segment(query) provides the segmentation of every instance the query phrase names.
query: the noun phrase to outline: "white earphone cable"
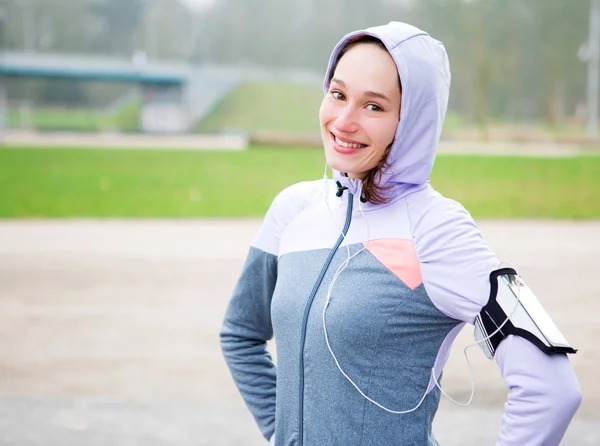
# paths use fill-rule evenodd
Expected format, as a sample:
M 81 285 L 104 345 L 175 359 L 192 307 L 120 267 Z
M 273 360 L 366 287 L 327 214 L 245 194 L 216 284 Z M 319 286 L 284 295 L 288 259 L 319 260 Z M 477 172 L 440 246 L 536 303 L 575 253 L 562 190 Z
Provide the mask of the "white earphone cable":
M 360 200 L 362 189 L 362 184 L 358 196 L 359 208 L 367 229 L 367 241 L 365 245 L 351 256 L 350 251 L 349 244 L 346 243 L 347 257 L 339 266 L 334 275 L 328 288 L 326 299 L 322 315 L 322 320 L 325 339 L 327 347 L 339 371 L 361 395 L 371 403 L 392 414 L 404 414 L 412 412 L 418 409 L 425 399 L 429 392 L 430 383 L 426 388 L 424 393 L 417 405 L 414 408 L 406 410 L 393 410 L 386 407 L 366 395 L 342 368 L 330 344 L 326 323 L 326 312 L 330 302 L 333 289 L 337 280 L 352 259 L 367 249 L 370 239 L 370 228 Z M 499 332 L 510 319 L 519 306 L 520 300 L 520 288 L 519 286 L 515 306 L 511 312 L 503 322 L 494 332 L 472 344 L 465 347 L 463 352 L 468 365 L 471 384 L 471 393 L 467 402 L 463 403 L 456 401 L 445 392 L 440 385 L 435 375 L 435 368 L 431 367 L 431 378 L 442 394 L 454 403 L 460 406 L 467 406 L 472 402 L 475 391 L 475 384 L 472 366 L 467 354 L 467 350 L 486 341 Z M 346 234 L 342 233 L 343 238 L 346 239 Z

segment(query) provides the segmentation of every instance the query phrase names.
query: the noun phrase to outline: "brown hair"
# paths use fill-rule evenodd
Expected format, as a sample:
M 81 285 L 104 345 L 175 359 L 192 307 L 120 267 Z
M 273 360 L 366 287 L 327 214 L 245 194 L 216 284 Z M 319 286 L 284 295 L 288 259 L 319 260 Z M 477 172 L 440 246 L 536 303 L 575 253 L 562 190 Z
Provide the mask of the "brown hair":
M 383 193 L 391 188 L 389 186 L 382 186 L 379 184 L 383 169 L 388 166 L 387 160 L 391 147 L 391 143 L 377 166 L 368 171 L 363 179 L 362 194 L 364 201 L 376 204 L 385 204 L 388 200 Z M 350 42 L 340 51 L 330 71 L 327 82 L 331 82 L 336 69 L 341 58 L 352 48 L 357 45 L 364 44 L 376 45 L 387 52 L 388 50 L 381 40 L 372 36 L 366 35 L 356 40 Z M 398 76 L 398 82 L 401 96 L 402 94 L 402 87 L 400 78 Z

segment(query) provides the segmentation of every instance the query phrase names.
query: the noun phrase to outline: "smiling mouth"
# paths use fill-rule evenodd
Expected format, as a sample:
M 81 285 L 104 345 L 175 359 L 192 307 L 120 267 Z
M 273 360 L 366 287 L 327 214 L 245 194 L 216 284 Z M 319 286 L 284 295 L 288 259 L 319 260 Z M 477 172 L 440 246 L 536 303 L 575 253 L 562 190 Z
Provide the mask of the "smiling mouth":
M 352 143 L 343 141 L 334 134 L 330 132 L 332 138 L 335 143 L 340 146 L 346 149 L 361 149 L 367 147 L 367 145 L 366 144 L 356 143 Z

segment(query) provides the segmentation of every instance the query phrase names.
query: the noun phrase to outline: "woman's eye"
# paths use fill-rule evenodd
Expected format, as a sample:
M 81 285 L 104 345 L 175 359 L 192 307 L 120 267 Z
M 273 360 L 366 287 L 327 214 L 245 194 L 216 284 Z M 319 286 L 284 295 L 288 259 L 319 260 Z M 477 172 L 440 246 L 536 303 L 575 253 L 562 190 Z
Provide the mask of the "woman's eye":
M 331 93 L 334 98 L 338 100 L 342 100 L 344 99 L 344 95 L 338 91 L 334 91 Z
M 377 105 L 375 104 L 368 104 L 367 107 L 367 109 L 371 111 L 375 111 L 380 112 L 378 111 L 383 111 L 383 109 Z

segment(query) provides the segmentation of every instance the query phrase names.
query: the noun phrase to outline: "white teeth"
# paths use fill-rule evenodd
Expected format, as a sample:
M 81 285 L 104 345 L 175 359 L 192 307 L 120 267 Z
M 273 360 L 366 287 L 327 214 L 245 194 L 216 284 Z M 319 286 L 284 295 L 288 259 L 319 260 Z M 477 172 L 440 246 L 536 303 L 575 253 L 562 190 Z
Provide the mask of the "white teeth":
M 366 146 L 363 144 L 354 144 L 348 143 L 341 141 L 336 135 L 335 138 L 336 143 L 344 147 L 349 148 L 361 148 Z

